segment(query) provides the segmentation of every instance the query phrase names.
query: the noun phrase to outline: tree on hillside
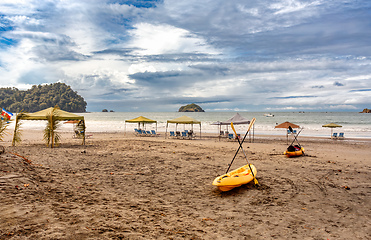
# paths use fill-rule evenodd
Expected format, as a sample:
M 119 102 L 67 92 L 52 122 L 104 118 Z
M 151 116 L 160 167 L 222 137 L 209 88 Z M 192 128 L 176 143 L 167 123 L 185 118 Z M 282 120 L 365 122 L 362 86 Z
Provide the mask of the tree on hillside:
M 21 91 L 16 88 L 0 88 L 0 106 L 12 112 L 18 112 L 23 110 L 27 112 L 34 112 L 50 107 L 58 106 L 62 109 L 69 112 L 86 112 L 86 106 L 87 104 L 84 100 L 77 92 L 72 90 L 71 87 L 63 83 L 53 83 L 55 84 L 41 85 L 35 85 L 30 89 L 26 91 Z

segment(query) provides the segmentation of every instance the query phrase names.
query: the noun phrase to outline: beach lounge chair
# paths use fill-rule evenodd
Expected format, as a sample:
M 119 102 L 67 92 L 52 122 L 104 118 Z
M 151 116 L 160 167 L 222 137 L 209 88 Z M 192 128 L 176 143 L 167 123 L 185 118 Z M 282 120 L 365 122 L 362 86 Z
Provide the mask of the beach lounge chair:
M 290 134 L 296 134 L 297 132 L 297 130 L 292 130 L 292 131 L 289 129 L 287 129 L 287 133 Z
M 159 134 L 157 134 L 155 130 L 151 130 L 151 135 L 154 136 L 159 136 Z
M 176 131 L 176 137 L 178 137 L 176 138 L 181 137 L 181 133 L 178 131 Z
M 195 137 L 194 132 L 193 134 L 193 130 L 191 130 L 187 133 L 189 138 L 191 139 Z
M 337 139 L 338 138 L 337 133 L 332 133 L 334 134 L 330 137 L 333 139 Z
M 182 132 L 182 138 L 186 138 L 187 136 L 187 132 L 183 131 L 185 132 Z
M 139 136 L 146 136 L 146 131 L 144 130 L 139 129 L 138 134 L 139 132 Z
M 82 134 L 77 130 L 74 130 L 74 133 L 73 138 L 81 138 Z
M 174 131 L 170 131 L 170 137 L 176 137 L 175 132 Z
M 234 138 L 233 134 L 228 134 L 228 138 L 229 140 L 233 140 Z
M 79 132 L 80 131 L 76 130 L 74 132 L 73 138 L 79 138 L 79 139 L 83 138 L 83 131 Z M 94 135 L 89 134 L 85 134 L 85 138 L 89 138 L 93 136 Z
M 141 131 L 140 130 L 135 128 L 134 131 L 135 131 L 135 135 L 137 135 L 141 134 Z
M 237 134 L 235 138 L 237 141 L 237 139 L 241 139 L 241 138 L 240 134 Z
M 344 139 L 344 133 L 342 132 L 340 132 L 338 138 L 339 139 Z

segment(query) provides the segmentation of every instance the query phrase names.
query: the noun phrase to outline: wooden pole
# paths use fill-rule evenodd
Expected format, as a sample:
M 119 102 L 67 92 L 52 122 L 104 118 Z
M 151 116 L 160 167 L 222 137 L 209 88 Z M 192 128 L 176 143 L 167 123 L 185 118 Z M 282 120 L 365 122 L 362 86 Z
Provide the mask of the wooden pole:
M 51 111 L 49 122 L 50 121 L 51 134 L 50 132 L 51 138 L 51 148 L 55 147 L 54 146 L 54 133 L 53 118 L 53 112 L 55 111 Z

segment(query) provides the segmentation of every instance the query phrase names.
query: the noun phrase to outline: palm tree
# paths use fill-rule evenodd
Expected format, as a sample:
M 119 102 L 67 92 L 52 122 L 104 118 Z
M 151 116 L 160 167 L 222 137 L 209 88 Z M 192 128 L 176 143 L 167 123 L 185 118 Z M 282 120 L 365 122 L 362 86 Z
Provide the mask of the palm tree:
M 0 123 L 0 141 L 3 141 L 3 137 L 7 134 L 6 129 L 9 125 L 10 124 L 10 120 L 3 118 L 1 118 Z

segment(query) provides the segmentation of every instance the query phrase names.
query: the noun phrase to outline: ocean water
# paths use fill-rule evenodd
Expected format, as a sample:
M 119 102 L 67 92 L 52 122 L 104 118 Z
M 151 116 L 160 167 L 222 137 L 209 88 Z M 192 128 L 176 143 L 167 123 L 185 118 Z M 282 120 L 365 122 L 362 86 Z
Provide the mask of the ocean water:
M 329 137 L 331 134 L 331 129 L 322 127 L 322 125 L 333 122 L 343 127 L 333 129 L 334 132 L 344 132 L 344 137 L 355 138 L 371 138 L 371 114 L 352 112 L 307 112 L 303 113 L 295 112 L 271 112 L 275 117 L 266 117 L 264 112 L 239 112 L 240 115 L 250 120 L 255 117 L 254 133 L 257 135 L 286 135 L 286 129 L 275 129 L 276 124 L 282 123 L 286 121 L 299 125 L 303 128 L 300 134 L 302 136 Z M 168 119 L 169 120 L 185 115 L 201 121 L 201 129 L 202 133 L 219 133 L 219 126 L 211 125 L 215 121 L 224 121 L 234 116 L 236 112 L 205 112 L 201 113 L 163 112 L 92 112 L 79 114 L 85 117 L 87 132 L 129 132 L 138 127 L 137 123 L 125 123 L 125 120 L 133 119 L 139 116 L 143 116 L 157 121 L 157 132 L 165 132 Z M 22 128 L 26 129 L 29 128 L 43 130 L 46 123 L 43 121 L 23 121 Z M 247 129 L 247 125 L 234 125 L 238 133 L 244 134 Z M 72 124 L 61 124 L 61 131 L 70 131 L 72 128 Z M 190 130 L 192 126 L 180 124 L 177 129 L 181 131 L 186 129 Z M 156 124 L 145 124 L 146 130 L 156 129 Z M 168 124 L 168 131 L 175 130 L 176 124 Z M 196 133 L 199 132 L 199 126 L 194 124 L 193 128 Z M 227 126 L 222 126 L 222 130 L 227 130 Z M 229 132 L 232 132 L 230 126 L 228 126 Z

